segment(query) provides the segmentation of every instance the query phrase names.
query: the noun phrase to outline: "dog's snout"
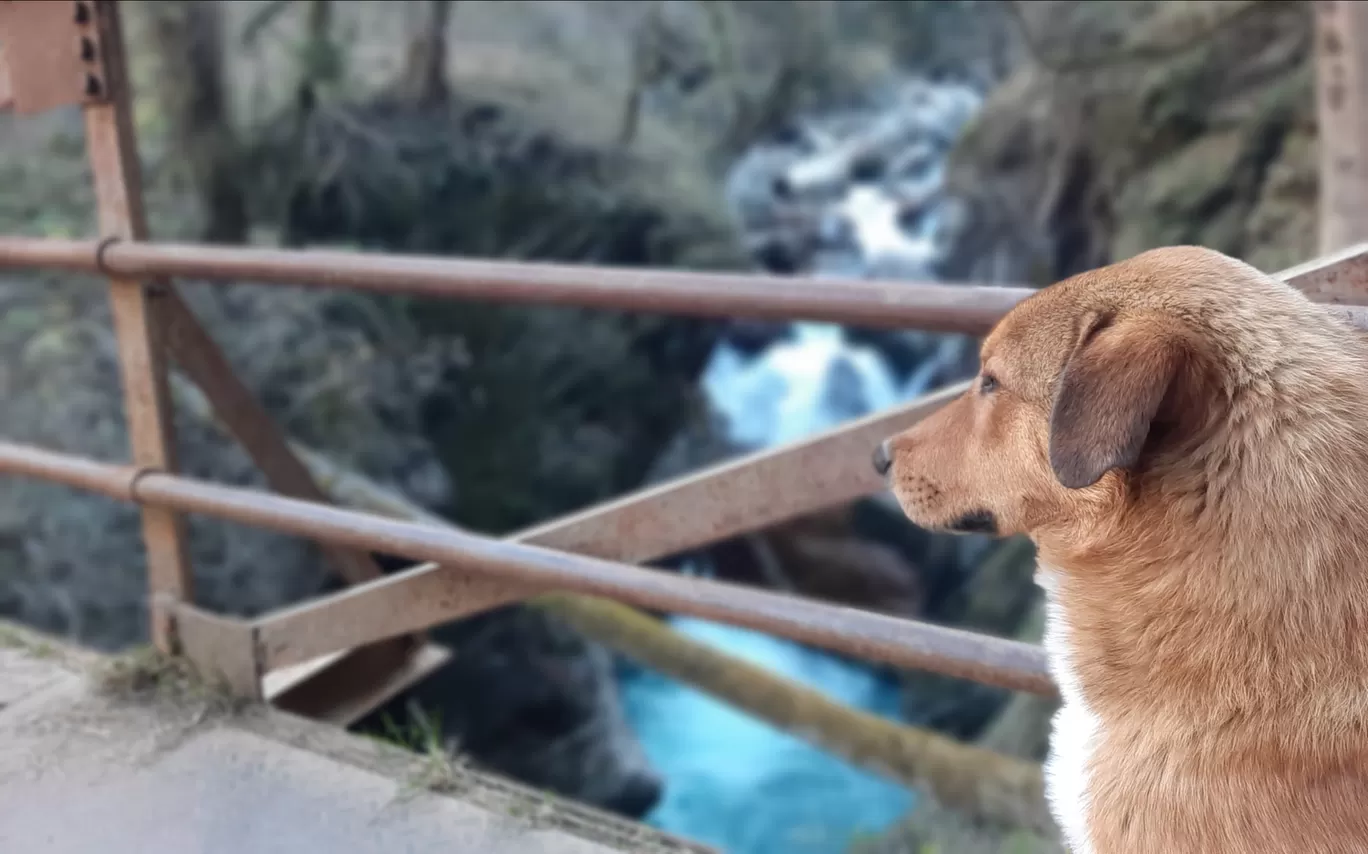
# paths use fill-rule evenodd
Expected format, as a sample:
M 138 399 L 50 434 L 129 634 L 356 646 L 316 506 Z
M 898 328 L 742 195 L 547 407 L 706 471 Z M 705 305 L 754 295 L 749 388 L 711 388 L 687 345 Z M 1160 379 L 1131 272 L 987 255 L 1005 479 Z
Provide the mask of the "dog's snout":
M 889 440 L 886 440 L 878 445 L 873 454 L 872 461 L 874 470 L 881 476 L 886 475 L 892 466 L 892 457 Z

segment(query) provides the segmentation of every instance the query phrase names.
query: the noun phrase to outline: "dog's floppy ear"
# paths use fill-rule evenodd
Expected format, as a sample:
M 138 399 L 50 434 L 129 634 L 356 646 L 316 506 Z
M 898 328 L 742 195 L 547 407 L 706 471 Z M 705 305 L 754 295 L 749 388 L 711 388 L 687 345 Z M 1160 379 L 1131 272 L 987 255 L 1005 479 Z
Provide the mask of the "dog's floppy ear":
M 1133 466 L 1138 459 L 1153 421 L 1177 373 L 1182 357 L 1180 338 L 1161 322 L 1138 319 L 1113 321 L 1101 315 L 1089 315 L 1082 326 L 1077 343 L 1058 382 L 1050 422 L 1049 452 L 1051 466 L 1060 484 L 1073 490 L 1093 485 L 1109 470 Z

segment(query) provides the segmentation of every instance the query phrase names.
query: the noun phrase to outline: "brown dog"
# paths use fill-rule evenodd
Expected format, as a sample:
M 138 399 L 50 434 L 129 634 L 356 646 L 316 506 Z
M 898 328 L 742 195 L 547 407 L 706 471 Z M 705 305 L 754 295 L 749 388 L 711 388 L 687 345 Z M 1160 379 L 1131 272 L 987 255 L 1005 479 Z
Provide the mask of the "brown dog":
M 1358 333 L 1292 288 L 1232 258 L 1198 247 L 1159 249 L 1055 284 L 1019 303 L 984 340 L 979 378 L 970 390 L 923 422 L 886 442 L 875 458 L 911 521 L 930 529 L 1029 535 L 1036 544 L 1049 610 L 1046 645 L 1064 703 L 1055 720 L 1046 772 L 1051 808 L 1075 854 L 1355 854 L 1368 851 L 1368 357 Z

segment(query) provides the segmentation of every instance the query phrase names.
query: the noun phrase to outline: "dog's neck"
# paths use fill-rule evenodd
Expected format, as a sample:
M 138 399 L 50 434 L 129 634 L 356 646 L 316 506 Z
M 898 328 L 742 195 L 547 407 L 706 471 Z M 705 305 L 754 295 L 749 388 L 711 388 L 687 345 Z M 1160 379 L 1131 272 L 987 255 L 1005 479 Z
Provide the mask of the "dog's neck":
M 1302 341 L 1285 342 L 1261 364 L 1242 366 L 1214 429 L 1177 453 L 1159 457 L 1147 470 L 1115 477 L 1116 500 L 1106 502 L 1084 530 L 1036 537 L 1053 602 L 1068 623 L 1073 674 L 1089 706 L 1113 726 L 1122 721 L 1166 721 L 1189 739 L 1234 726 L 1266 729 L 1270 761 L 1288 750 L 1304 755 L 1310 740 L 1330 756 L 1345 746 L 1326 744 L 1323 734 L 1300 731 L 1296 711 L 1311 703 L 1343 718 L 1346 738 L 1362 728 L 1368 713 L 1368 523 L 1360 519 L 1368 505 L 1368 377 L 1340 350 L 1337 358 L 1323 358 L 1333 347 L 1360 343 L 1313 327 Z

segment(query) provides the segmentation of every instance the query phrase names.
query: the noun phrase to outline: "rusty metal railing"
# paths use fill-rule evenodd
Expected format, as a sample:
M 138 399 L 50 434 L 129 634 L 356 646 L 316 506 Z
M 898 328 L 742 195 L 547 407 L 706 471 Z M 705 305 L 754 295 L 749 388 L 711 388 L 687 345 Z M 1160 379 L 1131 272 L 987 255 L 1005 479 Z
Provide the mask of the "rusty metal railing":
M 910 668 L 928 668 L 1002 687 L 1052 694 L 1053 690 L 1040 649 L 1032 645 L 820 603 L 793 596 L 651 570 L 571 553 L 402 521 L 246 489 L 223 486 L 132 467 L 106 464 L 32 447 L 0 442 L 0 471 L 43 478 L 148 507 L 193 512 L 343 546 L 396 554 L 441 564 L 446 596 L 436 595 L 419 619 L 433 624 L 554 589 L 610 598 L 647 607 L 744 625 L 873 660 Z M 356 623 L 375 625 L 376 595 L 403 582 L 389 578 L 352 588 L 341 596 L 269 615 L 251 623 L 263 666 L 298 663 L 332 651 L 339 639 L 329 638 L 327 629 L 339 630 L 354 644 Z M 378 634 L 400 634 L 409 626 L 378 627 Z
M 406 656 L 422 644 L 422 629 L 548 590 L 575 591 L 742 625 L 865 657 L 1027 691 L 1053 692 L 1041 652 L 1033 646 L 776 594 L 630 566 L 875 493 L 885 487 L 869 466 L 869 451 L 883 438 L 920 420 L 962 390 L 962 384 L 791 445 L 751 455 L 499 540 L 330 507 L 306 470 L 170 283 L 171 278 L 349 288 L 375 292 L 664 312 L 701 316 L 800 319 L 981 334 L 1030 291 L 1024 288 L 809 279 L 513 263 L 323 251 L 290 251 L 149 243 L 142 214 L 116 6 L 112 0 L 0 3 L 0 82 L 21 58 L 7 46 L 23 43 L 25 57 L 49 41 L 75 38 L 82 49 L 44 53 L 56 79 L 9 73 L 11 106 L 23 110 L 78 103 L 84 107 L 101 224 L 101 241 L 0 237 L 0 269 L 56 269 L 101 276 L 110 281 L 133 452 L 129 467 L 23 446 L 0 443 L 0 472 L 51 480 L 141 505 L 149 560 L 154 640 L 218 670 L 243 694 L 260 696 L 265 672 L 343 650 L 391 647 Z M 330 561 L 352 588 L 250 621 L 214 616 L 194 607 L 180 518 L 185 511 L 201 513 L 311 538 L 328 546 Z M 264 472 L 278 496 L 176 477 L 165 388 L 168 357 L 187 373 Z M 1360 247 L 1283 272 L 1283 278 L 1368 329 L 1368 248 Z M 429 562 L 382 579 L 369 549 Z
M 288 250 L 119 241 L 59 240 L 0 236 L 0 269 L 30 267 L 96 274 L 109 278 L 154 279 L 177 277 L 223 282 L 354 289 L 374 293 L 450 299 L 494 299 L 498 301 L 655 312 L 705 317 L 822 321 L 875 328 L 915 328 L 936 332 L 982 334 L 1033 289 L 1024 287 L 815 278 L 750 274 L 729 274 L 381 254 L 327 250 Z M 1333 304 L 1357 303 L 1363 298 L 1362 283 L 1368 280 L 1368 252 L 1361 246 L 1287 271 L 1280 276 L 1317 300 Z M 1359 324 L 1365 320 L 1354 305 L 1342 307 Z
M 168 277 L 359 290 L 421 297 L 497 299 L 502 302 L 570 305 L 591 308 L 644 311 L 711 317 L 816 320 L 872 327 L 918 327 L 933 331 L 979 334 L 1031 290 L 1027 288 L 852 280 L 828 281 L 806 278 L 525 263 L 319 250 L 293 251 L 253 248 L 0 237 L 0 267 L 34 266 L 123 278 L 158 279 Z

